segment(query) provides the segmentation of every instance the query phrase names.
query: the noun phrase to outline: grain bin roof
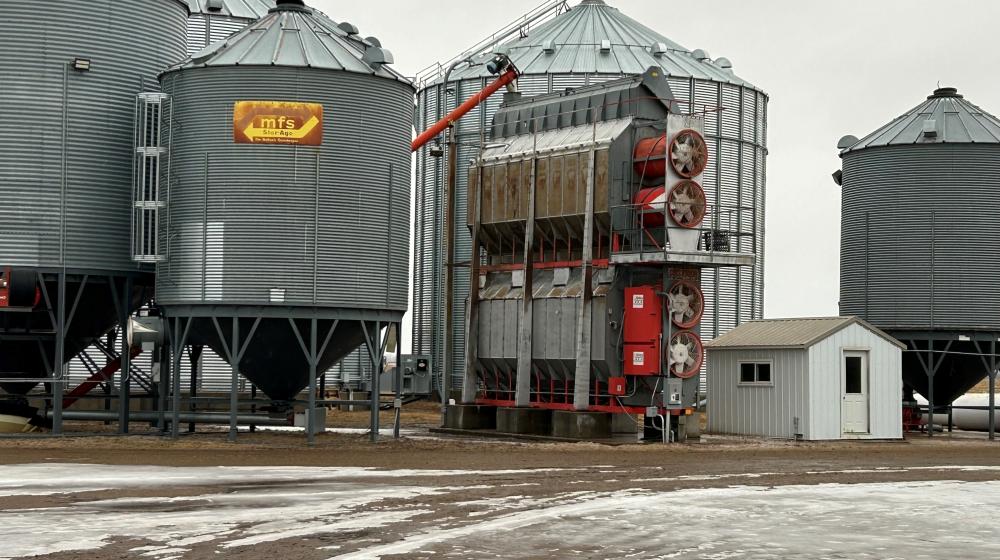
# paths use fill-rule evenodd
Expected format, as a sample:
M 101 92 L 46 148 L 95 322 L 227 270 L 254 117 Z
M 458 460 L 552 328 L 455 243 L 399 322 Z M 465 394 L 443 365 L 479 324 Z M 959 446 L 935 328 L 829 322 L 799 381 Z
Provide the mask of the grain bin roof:
M 904 350 L 906 346 L 889 335 L 858 317 L 831 317 L 829 318 L 804 318 L 761 320 L 748 322 L 725 335 L 705 344 L 706 348 L 713 350 L 726 349 L 778 348 L 808 348 L 850 325 L 858 324 Z
M 410 83 L 411 82 L 389 66 L 393 61 L 392 54 L 387 50 L 351 35 L 327 17 L 296 2 L 282 0 L 261 19 L 226 39 L 212 44 L 177 66 L 170 68 L 167 72 L 191 68 L 241 66 L 283 66 L 345 71 L 382 77 Z
M 199 13 L 222 15 L 242 19 L 259 19 L 268 13 L 275 5 L 275 0 L 187 0 L 191 14 L 201 14 Z
M 922 103 L 916 107 L 843 150 L 843 154 L 868 148 L 898 145 L 963 143 L 982 143 L 995 144 L 1000 143 L 1000 120 L 967 100 L 954 88 L 939 88 Z
M 713 63 L 704 52 L 693 52 L 608 5 L 602 0 L 584 0 L 580 4 L 533 29 L 528 30 L 525 36 L 506 43 L 492 50 L 507 53 L 524 75 L 586 73 L 615 74 L 641 74 L 652 66 L 660 67 L 671 76 L 694 78 L 754 87 L 735 75 L 722 58 Z M 487 53 L 473 59 L 477 65 L 460 67 L 453 72 L 450 79 L 457 80 L 480 76 L 489 76 L 484 64 L 493 54 Z

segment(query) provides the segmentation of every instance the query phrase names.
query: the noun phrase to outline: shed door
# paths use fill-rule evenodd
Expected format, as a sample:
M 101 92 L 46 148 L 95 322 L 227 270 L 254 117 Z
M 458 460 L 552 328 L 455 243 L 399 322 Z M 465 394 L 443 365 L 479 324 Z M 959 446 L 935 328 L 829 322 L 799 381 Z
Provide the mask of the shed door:
M 869 383 L 868 356 L 867 352 L 845 351 L 842 366 L 842 433 L 847 434 L 869 434 Z

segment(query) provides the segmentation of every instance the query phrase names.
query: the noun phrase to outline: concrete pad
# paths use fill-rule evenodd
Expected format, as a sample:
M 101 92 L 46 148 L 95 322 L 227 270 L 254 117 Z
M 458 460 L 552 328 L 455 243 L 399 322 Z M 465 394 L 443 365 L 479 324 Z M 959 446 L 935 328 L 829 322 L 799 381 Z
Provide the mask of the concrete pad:
M 497 410 L 496 429 L 502 433 L 542 435 L 550 435 L 552 422 L 552 411 L 540 409 L 526 408 L 501 408 Z
M 641 415 L 637 417 L 629 414 L 612 414 L 611 423 L 611 427 L 612 433 L 619 434 L 637 434 L 641 429 L 643 418 Z
M 497 409 L 493 407 L 477 405 L 448 405 L 447 410 L 445 424 L 445 428 L 464 430 L 488 430 L 497 428 Z
M 606 439 L 611 437 L 612 431 L 612 413 L 562 411 L 554 411 L 552 417 L 552 435 L 556 437 L 585 440 Z

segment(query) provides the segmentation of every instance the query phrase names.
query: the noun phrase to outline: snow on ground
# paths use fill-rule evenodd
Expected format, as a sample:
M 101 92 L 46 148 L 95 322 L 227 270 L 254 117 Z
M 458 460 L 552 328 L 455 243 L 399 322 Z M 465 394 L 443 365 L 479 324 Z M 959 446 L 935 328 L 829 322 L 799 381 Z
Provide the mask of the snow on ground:
M 204 486 L 263 482 L 276 483 L 317 482 L 361 478 L 385 478 L 484 475 L 495 476 L 571 470 L 575 469 L 490 470 L 486 471 L 401 469 L 389 471 L 370 468 L 274 467 L 209 467 L 111 466 L 49 463 L 51 464 L 13 465 L 0 467 L 0 496 L 35 496 L 117 489 L 174 486 Z
M 633 487 L 614 492 L 582 491 L 534 495 L 533 485 L 521 484 L 516 495 L 501 500 L 475 489 L 492 489 L 507 483 L 489 475 L 527 474 L 540 471 L 383 471 L 355 468 L 183 468 L 76 465 L 20 465 L 0 468 L 0 496 L 42 496 L 95 489 L 131 489 L 205 486 L 205 493 L 178 497 L 125 497 L 92 501 L 72 500 L 64 506 L 0 510 L 0 560 L 71 550 L 93 551 L 123 538 L 145 539 L 149 544 L 131 550 L 138 557 L 165 560 L 180 558 L 194 547 L 211 546 L 221 557 L 261 543 L 324 535 L 340 535 L 337 545 L 322 547 L 335 558 L 370 559 L 396 554 L 450 558 L 587 557 L 685 558 L 690 559 L 767 558 L 995 558 L 1000 557 L 1000 533 L 992 517 L 1000 500 L 1000 482 L 967 482 L 949 481 L 779 486 L 736 486 L 657 492 L 642 489 L 640 479 L 632 479 Z M 384 543 L 353 534 L 372 529 L 396 537 Z M 449 478 L 470 475 L 476 487 L 448 483 Z M 957 472 L 983 467 L 939 467 Z M 441 504 L 462 509 L 439 514 Z M 739 484 L 740 477 L 716 477 Z

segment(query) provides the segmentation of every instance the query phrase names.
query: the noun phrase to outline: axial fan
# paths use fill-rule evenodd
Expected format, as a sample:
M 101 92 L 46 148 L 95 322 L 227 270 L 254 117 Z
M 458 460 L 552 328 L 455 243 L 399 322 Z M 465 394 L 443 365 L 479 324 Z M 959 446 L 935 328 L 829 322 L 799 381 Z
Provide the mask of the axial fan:
M 671 339 L 668 349 L 668 363 L 669 371 L 676 376 L 685 379 L 691 378 L 699 373 L 704 358 L 704 349 L 701 339 L 694 332 L 683 331 L 675 334 Z
M 684 330 L 692 328 L 701 321 L 705 302 L 703 293 L 699 287 L 689 281 L 676 281 L 668 292 L 669 309 L 672 322 L 677 327 Z
M 671 165 L 677 174 L 688 179 L 696 177 L 704 172 L 708 162 L 708 148 L 703 136 L 693 129 L 684 129 L 675 136 L 670 145 L 670 159 Z
M 667 139 L 666 134 L 662 136 L 643 139 L 638 142 L 634 151 L 634 168 L 636 175 L 640 178 L 648 180 L 662 179 L 666 173 L 666 153 Z
M 695 229 L 702 223 L 707 211 L 707 204 L 705 192 L 698 183 L 690 180 L 685 180 L 674 186 L 671 190 L 668 199 L 669 214 L 676 225 L 684 228 Z
M 665 223 L 666 205 L 667 199 L 666 194 L 666 190 L 664 186 L 659 186 L 640 190 L 636 195 L 634 199 L 634 203 L 641 214 L 638 218 L 639 224 L 645 228 L 653 228 L 662 227 Z

